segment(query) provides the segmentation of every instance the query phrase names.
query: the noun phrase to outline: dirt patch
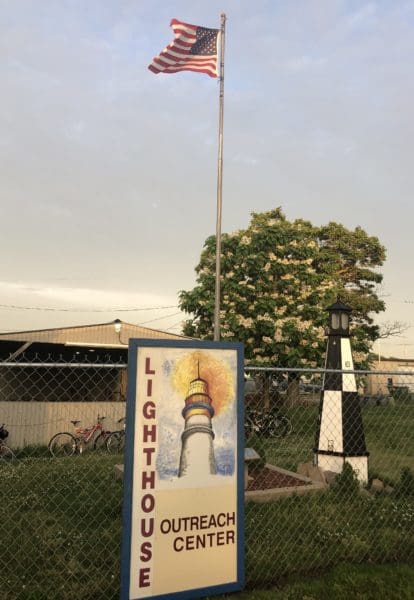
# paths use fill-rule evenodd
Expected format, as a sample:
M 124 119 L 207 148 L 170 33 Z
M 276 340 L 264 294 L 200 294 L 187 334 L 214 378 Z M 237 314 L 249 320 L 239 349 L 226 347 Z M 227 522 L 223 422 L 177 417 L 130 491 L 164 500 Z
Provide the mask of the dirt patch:
M 313 482 L 304 481 L 293 476 L 282 473 L 264 466 L 263 468 L 253 469 L 249 473 L 249 478 L 252 477 L 248 484 L 247 491 L 254 491 L 281 488 L 303 486 L 309 485 Z

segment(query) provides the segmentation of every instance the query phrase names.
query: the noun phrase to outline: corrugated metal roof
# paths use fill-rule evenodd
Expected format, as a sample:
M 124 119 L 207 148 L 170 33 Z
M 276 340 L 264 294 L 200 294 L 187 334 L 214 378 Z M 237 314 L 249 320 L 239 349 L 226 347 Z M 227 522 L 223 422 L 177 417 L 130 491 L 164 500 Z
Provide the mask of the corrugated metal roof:
M 72 345 L 109 346 L 129 345 L 128 344 L 130 338 L 168 339 L 190 339 L 183 336 L 141 326 L 127 323 L 121 321 L 121 329 L 119 333 L 115 332 L 114 322 L 109 323 L 59 328 L 37 330 L 0 333 L 0 340 L 31 342 L 39 342 Z

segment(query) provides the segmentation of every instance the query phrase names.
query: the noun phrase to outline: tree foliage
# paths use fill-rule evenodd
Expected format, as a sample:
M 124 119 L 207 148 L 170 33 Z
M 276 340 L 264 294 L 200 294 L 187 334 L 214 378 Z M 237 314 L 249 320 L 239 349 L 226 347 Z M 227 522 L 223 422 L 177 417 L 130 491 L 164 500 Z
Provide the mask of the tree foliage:
M 319 227 L 300 219 L 291 222 L 287 220 L 281 208 L 263 213 L 253 213 L 249 228 L 222 235 L 221 282 L 221 339 L 242 341 L 245 345 L 245 356 L 250 363 L 279 366 L 320 366 L 326 344 L 324 334 L 327 321 L 326 307 L 339 297 L 352 307 L 353 346 L 358 364 L 363 365 L 371 343 L 378 337 L 378 328 L 373 321 L 372 314 L 385 310 L 384 304 L 375 291 L 383 276 L 376 270 L 385 261 L 385 250 L 376 237 L 370 236 L 360 227 L 352 231 L 337 223 L 332 223 Z M 213 333 L 215 274 L 215 236 L 211 236 L 205 242 L 196 271 L 196 285 L 191 291 L 180 291 L 180 308 L 192 316 L 185 323 L 184 334 L 211 340 Z

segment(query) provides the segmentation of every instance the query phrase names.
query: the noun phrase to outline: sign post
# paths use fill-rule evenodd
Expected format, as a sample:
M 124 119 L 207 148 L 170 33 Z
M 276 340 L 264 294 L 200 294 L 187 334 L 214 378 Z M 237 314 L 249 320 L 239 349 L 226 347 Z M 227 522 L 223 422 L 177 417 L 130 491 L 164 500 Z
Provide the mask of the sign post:
M 128 371 L 127 426 L 124 483 L 124 504 L 121 579 L 121 600 L 199 598 L 208 595 L 240 590 L 244 582 L 244 513 L 243 346 L 238 343 L 139 339 L 130 341 Z

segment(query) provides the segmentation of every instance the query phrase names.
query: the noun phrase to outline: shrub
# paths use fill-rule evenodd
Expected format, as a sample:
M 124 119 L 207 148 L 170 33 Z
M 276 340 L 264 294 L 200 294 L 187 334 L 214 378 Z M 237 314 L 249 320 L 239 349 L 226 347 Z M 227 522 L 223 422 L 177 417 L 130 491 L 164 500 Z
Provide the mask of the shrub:
M 38 444 L 31 444 L 33 445 L 28 445 L 22 448 L 18 448 L 14 451 L 18 459 L 32 458 L 50 458 L 50 453 L 47 446 Z
M 406 401 L 411 399 L 412 395 L 408 386 L 398 386 L 396 387 L 392 387 L 390 391 L 394 399 Z
M 332 489 L 335 493 L 346 496 L 353 496 L 359 493 L 360 485 L 357 477 L 352 467 L 349 463 L 345 462 L 341 473 L 336 476 Z
M 402 468 L 400 476 L 400 480 L 396 487 L 396 492 L 398 496 L 414 496 L 414 475 L 410 468 L 407 466 Z

